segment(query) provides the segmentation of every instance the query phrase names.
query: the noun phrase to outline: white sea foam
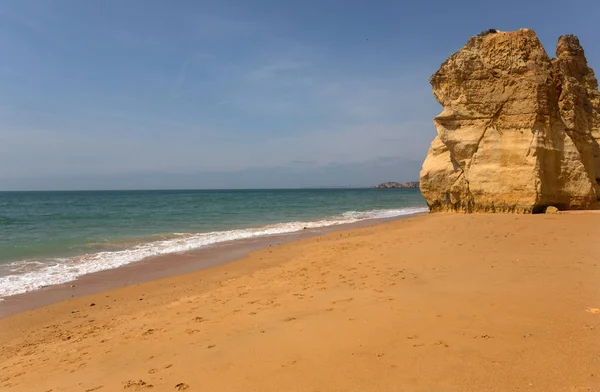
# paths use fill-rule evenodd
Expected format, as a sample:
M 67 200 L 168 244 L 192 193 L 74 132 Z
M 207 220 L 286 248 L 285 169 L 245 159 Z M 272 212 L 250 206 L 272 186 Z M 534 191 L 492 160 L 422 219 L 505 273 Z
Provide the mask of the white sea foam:
M 0 298 L 8 296 L 26 292 L 48 286 L 72 281 L 83 275 L 103 270 L 115 268 L 153 256 L 182 252 L 228 241 L 245 239 L 297 232 L 307 228 L 317 228 L 357 222 L 363 220 L 389 218 L 425 212 L 428 208 L 416 207 L 399 209 L 375 210 L 362 212 L 352 211 L 327 219 L 316 221 L 281 223 L 255 228 L 194 234 L 184 233 L 174 233 L 170 239 L 144 243 L 119 251 L 110 251 L 86 254 L 70 258 L 57 258 L 49 260 L 25 260 L 15 262 L 2 266 L 4 276 L 0 276 Z

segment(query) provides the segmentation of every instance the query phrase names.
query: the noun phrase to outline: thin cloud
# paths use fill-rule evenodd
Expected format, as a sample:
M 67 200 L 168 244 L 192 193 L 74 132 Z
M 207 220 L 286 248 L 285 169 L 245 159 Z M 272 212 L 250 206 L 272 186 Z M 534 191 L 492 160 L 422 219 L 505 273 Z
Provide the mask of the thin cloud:
M 214 108 L 229 104 L 229 101 L 225 100 L 221 100 L 223 101 L 219 101 L 213 105 Z
M 189 60 L 189 56 L 182 64 L 179 70 L 179 72 L 172 85 L 169 97 L 171 100 L 176 99 L 180 97 L 182 93 L 182 88 L 185 83 L 186 79 L 186 73 Z

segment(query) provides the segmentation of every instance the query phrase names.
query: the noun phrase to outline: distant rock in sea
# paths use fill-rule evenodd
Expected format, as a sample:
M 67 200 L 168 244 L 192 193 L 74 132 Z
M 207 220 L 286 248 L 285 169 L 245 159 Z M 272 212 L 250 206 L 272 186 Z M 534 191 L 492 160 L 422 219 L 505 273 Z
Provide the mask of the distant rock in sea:
M 414 188 L 418 189 L 419 187 L 419 182 L 409 182 L 405 183 L 393 182 L 386 182 L 375 186 L 375 188 Z
M 560 210 L 597 208 L 600 194 L 600 96 L 597 79 L 588 64 L 578 38 L 572 35 L 561 36 L 558 41 L 555 59 L 550 59 L 533 30 L 526 29 L 510 32 L 503 32 L 491 29 L 471 38 L 464 47 L 447 59 L 430 79 L 434 96 L 444 109 L 434 120 L 438 135 L 432 143 L 420 174 L 421 191 L 432 211 L 541 213 L 550 205 Z

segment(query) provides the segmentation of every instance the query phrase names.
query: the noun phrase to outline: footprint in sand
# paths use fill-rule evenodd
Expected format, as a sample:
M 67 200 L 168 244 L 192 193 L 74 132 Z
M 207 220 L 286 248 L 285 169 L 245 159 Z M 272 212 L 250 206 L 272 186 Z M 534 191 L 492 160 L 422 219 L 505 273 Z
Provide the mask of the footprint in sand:
M 137 381 L 129 380 L 128 381 L 123 383 L 124 385 L 123 389 L 128 389 L 132 388 L 135 391 L 139 391 L 145 389 L 149 389 L 155 387 L 151 384 L 149 384 L 144 381 L 140 379 L 140 380 Z
M 178 383 L 175 387 L 175 388 L 177 391 L 181 391 L 189 389 L 189 385 L 184 383 Z
M 350 297 L 351 298 L 340 299 L 342 300 L 333 301 L 330 303 L 335 304 L 336 304 L 340 303 L 353 301 L 354 299 Z
M 593 314 L 600 314 L 600 308 L 587 308 L 586 311 Z

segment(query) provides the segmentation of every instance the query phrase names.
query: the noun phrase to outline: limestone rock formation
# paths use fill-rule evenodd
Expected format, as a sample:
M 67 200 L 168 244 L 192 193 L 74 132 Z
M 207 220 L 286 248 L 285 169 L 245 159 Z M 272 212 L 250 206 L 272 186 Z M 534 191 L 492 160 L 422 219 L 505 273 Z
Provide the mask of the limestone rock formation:
M 522 213 L 543 212 L 550 204 L 561 210 L 597 208 L 600 194 L 600 95 L 597 81 L 585 58 L 583 50 L 577 38 L 571 35 L 559 37 L 556 59 L 551 60 L 532 30 L 522 29 L 511 33 L 491 30 L 471 38 L 463 48 L 448 58 L 430 80 L 434 95 L 444 109 L 434 120 L 438 135 L 433 141 L 422 169 L 420 179 L 421 190 L 431 211 L 496 212 L 515 212 Z

